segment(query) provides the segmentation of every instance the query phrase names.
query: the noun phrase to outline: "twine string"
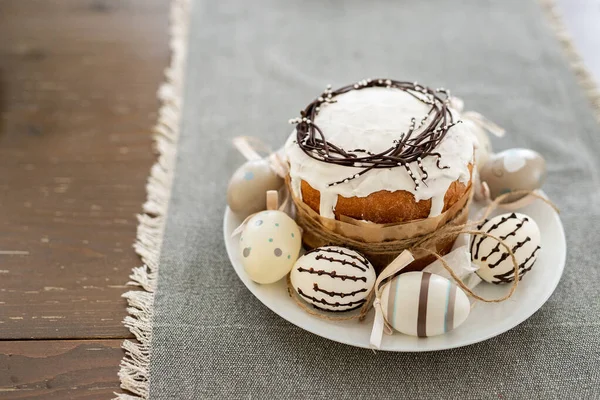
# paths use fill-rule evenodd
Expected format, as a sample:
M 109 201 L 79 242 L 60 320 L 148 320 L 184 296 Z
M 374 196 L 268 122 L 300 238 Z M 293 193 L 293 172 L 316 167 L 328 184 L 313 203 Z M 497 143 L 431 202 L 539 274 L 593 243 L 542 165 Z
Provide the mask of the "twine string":
M 496 299 L 488 299 L 478 295 L 471 290 L 464 282 L 453 270 L 448 264 L 444 258 L 437 253 L 425 248 L 417 248 L 436 257 L 451 276 L 452 278 L 459 287 L 470 296 L 480 301 L 490 303 L 497 303 L 502 302 L 510 298 L 514 293 L 518 285 L 519 279 L 519 266 L 514 253 L 512 250 L 502 239 L 480 230 L 465 230 L 460 233 L 465 233 L 473 235 L 479 235 L 491 238 L 497 241 L 506 251 L 508 253 L 513 264 L 515 276 L 509 292 L 503 297 Z
M 457 285 L 468 295 L 477 300 L 488 303 L 499 303 L 511 298 L 517 288 L 520 277 L 519 265 L 514 253 L 505 241 L 478 228 L 472 229 L 487 221 L 488 216 L 509 196 L 520 195 L 529 195 L 540 199 L 558 213 L 558 208 L 548 199 L 535 191 L 519 190 L 500 195 L 491 203 L 487 207 L 481 219 L 454 226 L 450 225 L 451 221 L 436 231 L 419 237 L 412 242 L 412 246 L 408 249 L 411 253 L 420 251 L 433 256 L 440 261 L 442 265 L 448 272 Z M 508 253 L 514 268 L 514 280 L 507 294 L 499 298 L 489 299 L 474 293 L 452 269 L 440 254 L 428 248 L 433 242 L 454 237 L 463 233 L 473 236 L 478 235 L 495 239 Z M 360 309 L 360 313 L 347 316 L 332 316 L 312 310 L 306 303 L 294 295 L 294 290 L 288 273 L 287 284 L 289 294 L 300 307 L 308 313 L 322 319 L 334 321 L 358 320 L 363 321 L 366 316 L 373 306 L 373 300 L 378 301 L 384 284 L 395 278 L 394 274 L 389 274 L 382 279 L 378 279 L 374 289 L 370 292 L 366 302 Z M 384 318 L 385 325 L 389 327 L 389 322 Z M 327 232 L 332 235 L 341 236 L 332 232 Z
M 460 218 L 468 209 L 469 202 L 449 221 L 440 228 L 432 232 L 419 236 L 395 241 L 365 244 L 359 241 L 347 238 L 337 233 L 325 229 L 316 221 L 311 218 L 302 208 L 298 207 L 298 217 L 304 229 L 332 243 L 347 243 L 359 249 L 368 245 L 370 253 L 388 254 L 408 249 L 411 253 L 421 252 L 435 257 L 448 272 L 457 285 L 467 294 L 477 300 L 490 303 L 497 303 L 509 299 L 515 292 L 520 279 L 519 266 L 513 251 L 503 240 L 479 229 L 472 229 L 487 221 L 488 216 L 510 196 L 531 196 L 541 200 L 553 208 L 555 212 L 559 213 L 558 208 L 549 200 L 536 191 L 519 190 L 506 193 L 499 196 L 490 203 L 479 220 L 464 223 L 460 223 Z M 488 299 L 474 293 L 456 274 L 440 254 L 430 248 L 445 239 L 454 238 L 463 233 L 473 235 L 480 235 L 494 239 L 504 248 L 509 255 L 514 267 L 514 277 L 513 282 L 507 294 L 497 299 Z M 269 160 L 272 168 L 279 175 L 287 174 L 286 164 L 281 158 L 279 154 L 274 152 L 259 139 L 247 136 L 234 138 L 233 142 L 236 148 L 249 160 L 261 158 L 258 152 L 262 151 L 269 154 Z M 358 319 L 362 321 L 373 306 L 374 298 L 379 302 L 380 292 L 383 283 L 393 279 L 391 275 L 379 280 L 370 292 L 359 313 L 347 316 L 330 316 L 313 310 L 304 302 L 293 294 L 290 276 L 288 273 L 287 281 L 288 293 L 300 307 L 309 313 L 323 319 L 338 321 Z M 279 202 L 277 191 L 268 191 L 267 196 L 268 210 L 278 209 Z M 279 209 L 286 207 L 291 196 L 287 187 L 284 190 L 284 200 Z M 251 215 L 235 230 L 232 236 L 240 233 Z M 390 324 L 385 320 L 386 326 Z M 294 198 L 294 202 L 300 201 Z

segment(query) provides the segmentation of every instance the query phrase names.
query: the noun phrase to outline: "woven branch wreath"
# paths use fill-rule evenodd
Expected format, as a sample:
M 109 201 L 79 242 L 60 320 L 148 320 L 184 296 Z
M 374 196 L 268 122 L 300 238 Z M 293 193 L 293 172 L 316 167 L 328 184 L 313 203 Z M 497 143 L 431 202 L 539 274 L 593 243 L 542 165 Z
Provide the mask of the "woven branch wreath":
M 387 79 L 366 79 L 333 91 L 330 84 L 322 94 L 301 111 L 301 117 L 289 120 L 291 124 L 296 124 L 296 142 L 307 155 L 314 159 L 333 164 L 363 169 L 361 171 L 340 181 L 330 183 L 329 186 L 345 183 L 360 176 L 373 169 L 404 167 L 415 184 L 415 190 L 419 188 L 421 182 L 426 185 L 428 175 L 422 163 L 423 158 L 429 156 L 437 157 L 436 166 L 441 169 L 449 168 L 440 164 L 440 154 L 434 151 L 451 127 L 462 121 L 455 121 L 450 110 L 450 91 L 443 88 L 433 89 L 421 85 L 416 82 L 406 82 Z M 371 87 L 380 87 L 404 91 L 423 103 L 431 106 L 427 114 L 418 121 L 413 116 L 409 129 L 393 142 L 393 146 L 379 153 L 373 153 L 363 149 L 346 150 L 327 141 L 325 134 L 314 122 L 323 104 L 334 103 L 337 96 L 355 90 L 360 90 Z M 416 161 L 420 169 L 422 175 L 417 178 L 407 164 Z

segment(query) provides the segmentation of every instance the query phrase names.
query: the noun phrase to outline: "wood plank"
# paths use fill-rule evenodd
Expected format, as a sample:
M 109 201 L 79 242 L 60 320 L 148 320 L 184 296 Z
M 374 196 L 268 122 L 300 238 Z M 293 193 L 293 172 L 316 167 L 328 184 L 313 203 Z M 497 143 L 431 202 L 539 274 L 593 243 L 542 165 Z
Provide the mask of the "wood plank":
M 51 341 L 8 341 L 0 342 L 0 398 L 8 400 L 59 399 L 108 399 L 114 397 L 113 392 L 119 392 L 118 366 L 124 352 L 120 349 L 121 340 L 80 340 L 72 341 L 55 340 Z
M 131 247 L 135 239 L 136 217 L 145 199 L 145 181 L 154 158 L 151 142 L 151 129 L 155 121 L 158 104 L 155 93 L 163 79 L 162 72 L 168 61 L 168 0 L 7 0 L 0 3 L 0 184 L 0 339 L 45 338 L 108 338 L 130 336 L 121 323 L 125 313 L 125 301 L 120 298 L 132 267 L 141 264 Z M 21 251 L 25 254 L 8 254 L 1 251 Z

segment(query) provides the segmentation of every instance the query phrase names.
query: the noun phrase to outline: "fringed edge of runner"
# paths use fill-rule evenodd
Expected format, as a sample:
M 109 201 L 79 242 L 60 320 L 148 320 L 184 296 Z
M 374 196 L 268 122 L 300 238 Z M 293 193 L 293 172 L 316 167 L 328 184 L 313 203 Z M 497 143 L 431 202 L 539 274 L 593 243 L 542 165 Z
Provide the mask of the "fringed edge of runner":
M 125 340 L 122 346 L 126 353 L 121 362 L 119 374 L 121 388 L 129 393 L 116 394 L 117 398 L 122 400 L 147 399 L 149 395 L 149 372 L 154 300 L 163 237 L 175 167 L 182 106 L 184 73 L 187 52 L 190 0 L 172 0 L 170 18 L 170 38 L 171 62 L 165 73 L 165 83 L 160 87 L 158 94 L 161 104 L 154 137 L 158 158 L 151 170 L 147 183 L 147 200 L 143 207 L 143 214 L 138 216 L 137 238 L 134 247 L 143 262 L 142 266 L 133 269 L 128 285 L 141 287 L 141 290 L 128 291 L 122 296 L 128 300 L 128 314 L 123 323 L 134 335 L 136 340 Z
M 568 59 L 569 63 L 575 74 L 578 82 L 583 89 L 591 104 L 597 121 L 600 123 L 600 90 L 597 83 L 583 61 L 581 56 L 573 43 L 572 39 L 568 33 L 554 0 L 538 0 L 549 19 L 550 24 Z

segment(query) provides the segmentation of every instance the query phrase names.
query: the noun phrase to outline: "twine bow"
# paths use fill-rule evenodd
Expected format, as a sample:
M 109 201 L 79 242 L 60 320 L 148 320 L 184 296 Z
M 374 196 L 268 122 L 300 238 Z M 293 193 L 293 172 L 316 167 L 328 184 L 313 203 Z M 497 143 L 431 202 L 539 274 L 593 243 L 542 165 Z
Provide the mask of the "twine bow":
M 376 281 L 374 288 L 369 294 L 365 303 L 361 308 L 360 312 L 344 316 L 335 316 L 316 311 L 295 295 L 289 274 L 287 278 L 288 293 L 295 303 L 307 313 L 321 319 L 332 321 L 364 320 L 372 306 L 376 312 L 372 333 L 370 339 L 370 344 L 373 349 L 378 349 L 381 344 L 383 333 L 389 334 L 393 333 L 392 325 L 385 319 L 381 298 L 385 284 L 414 260 L 413 252 L 423 251 L 433 256 L 440 261 L 443 268 L 447 270 L 453 281 L 468 295 L 481 302 L 501 302 L 511 297 L 516 289 L 519 279 L 519 267 L 514 254 L 504 241 L 497 237 L 477 229 L 477 225 L 481 224 L 505 198 L 511 195 L 528 194 L 543 201 L 550 206 L 557 212 L 559 211 L 554 204 L 539 193 L 527 191 L 517 191 L 504 194 L 495 199 L 487 208 L 480 219 L 466 223 L 454 226 L 445 225 L 436 232 L 418 239 L 409 250 L 405 250 L 390 263 L 380 274 Z M 509 255 L 514 267 L 515 278 L 509 291 L 506 295 L 496 299 L 488 299 L 478 295 L 471 290 L 453 270 L 441 255 L 424 247 L 427 242 L 442 237 L 453 237 L 462 233 L 489 237 L 499 242 Z
M 518 285 L 520 278 L 519 265 L 511 248 L 500 238 L 479 229 L 472 229 L 471 227 L 480 225 L 507 196 L 518 194 L 526 194 L 540 199 L 549 205 L 557 212 L 559 211 L 554 204 L 538 193 L 527 191 L 517 191 L 501 195 L 488 206 L 480 220 L 467 223 L 461 226 L 450 227 L 443 232 L 441 236 L 452 236 L 463 233 L 488 237 L 497 241 L 509 255 L 514 268 L 514 278 L 509 292 L 500 298 L 488 299 L 473 292 L 453 270 L 442 256 L 435 252 L 417 245 L 411 249 L 415 251 L 423 251 L 437 258 L 450 275 L 456 284 L 467 294 L 477 300 L 490 303 L 497 303 L 505 301 L 513 295 Z M 381 298 L 385 286 L 393 277 L 414 260 L 411 251 L 405 250 L 387 267 L 380 274 L 375 284 L 375 299 L 373 303 L 376 313 L 370 339 L 370 346 L 374 349 L 380 349 L 383 333 L 390 334 L 394 331 L 384 315 Z

